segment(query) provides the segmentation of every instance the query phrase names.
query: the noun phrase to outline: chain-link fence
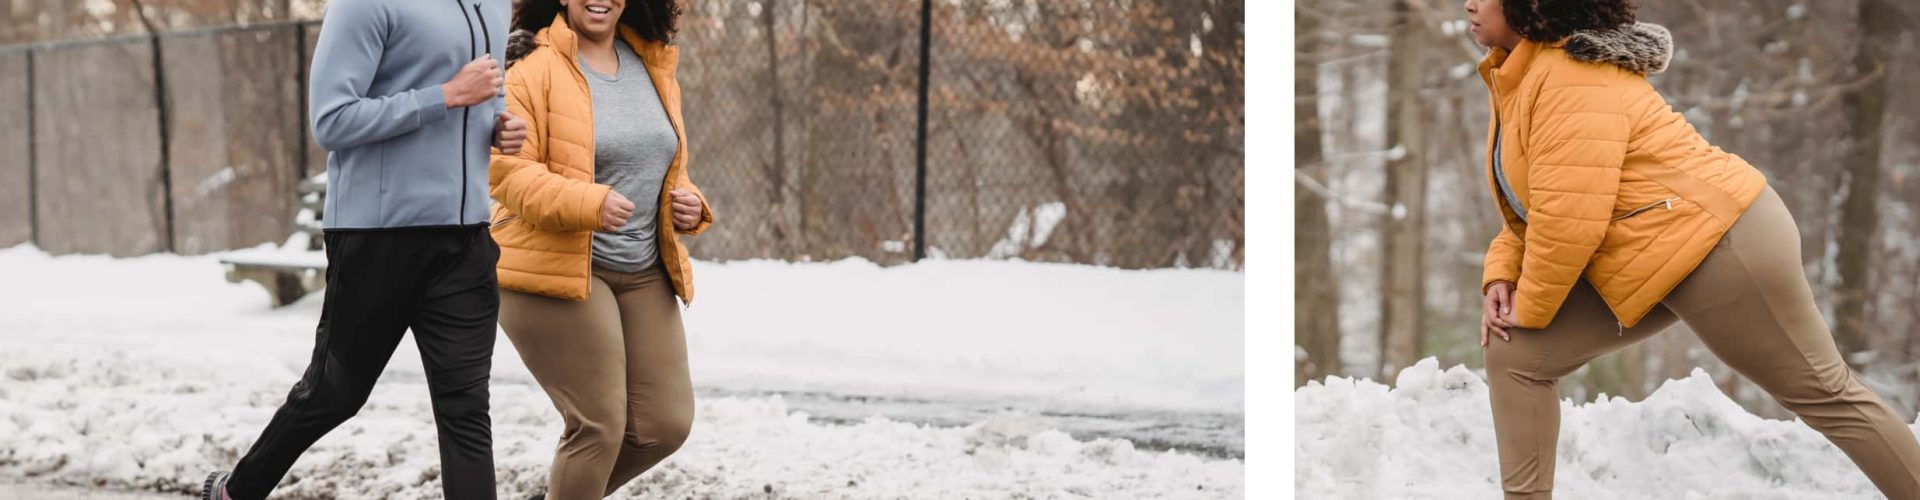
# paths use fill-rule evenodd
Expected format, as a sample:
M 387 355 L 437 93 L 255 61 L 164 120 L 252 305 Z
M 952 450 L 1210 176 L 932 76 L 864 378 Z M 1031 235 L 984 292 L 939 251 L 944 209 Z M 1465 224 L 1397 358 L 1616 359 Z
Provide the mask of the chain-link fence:
M 688 243 L 697 259 L 829 260 L 856 256 L 888 265 L 914 260 L 918 233 L 934 258 L 1010 258 L 1142 268 L 1181 266 L 1239 268 L 1243 253 L 1242 8 L 1238 2 L 1189 1 L 934 3 L 924 141 L 920 138 L 922 3 L 904 0 L 694 2 L 682 23 L 680 64 L 693 176 L 714 205 L 720 224 Z M 304 74 L 318 23 L 292 22 L 176 33 L 0 48 L 0 126 L 29 131 L 24 140 L 0 136 L 0 157 L 29 159 L 0 165 L 0 186 L 0 246 L 30 239 L 51 252 L 200 253 L 276 241 L 289 233 L 298 179 L 324 169 L 324 155 L 306 137 Z
M 1140 268 L 1179 266 L 1239 267 L 1243 241 L 1242 16 L 1238 2 L 1100 2 L 934 3 L 923 228 L 928 255 L 949 258 L 1007 257 Z M 682 81 L 696 164 L 694 175 L 722 213 L 723 225 L 692 243 L 696 254 L 709 258 L 832 259 L 855 255 L 886 264 L 913 258 L 919 174 L 916 164 L 921 3 L 895 0 L 803 1 L 697 2 L 682 33 Z
M 0 128 L 9 131 L 0 142 L 0 173 L 5 179 L 4 216 L 0 216 L 0 245 L 31 241 L 52 253 L 105 253 L 122 257 L 157 252 L 203 253 L 280 240 L 290 232 L 297 182 L 306 174 L 302 48 L 311 23 L 277 23 L 174 33 L 20 45 L 0 48 Z

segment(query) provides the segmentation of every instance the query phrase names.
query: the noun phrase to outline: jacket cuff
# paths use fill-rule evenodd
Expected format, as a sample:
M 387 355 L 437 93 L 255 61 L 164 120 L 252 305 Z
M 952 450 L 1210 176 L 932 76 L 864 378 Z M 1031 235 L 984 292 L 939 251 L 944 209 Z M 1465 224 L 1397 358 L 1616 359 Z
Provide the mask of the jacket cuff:
M 694 195 L 701 201 L 701 213 L 700 218 L 694 227 L 688 230 L 679 232 L 690 236 L 694 236 L 704 232 L 713 224 L 714 218 L 711 206 L 708 202 L 703 193 L 695 192 Z
M 609 194 L 614 189 L 609 185 L 594 183 L 587 183 L 586 189 L 583 189 L 578 221 L 580 230 L 591 231 L 598 231 L 600 227 L 600 210 Z
M 443 86 L 438 85 L 417 90 L 412 93 L 417 106 L 416 113 L 422 125 L 440 121 L 445 118 L 448 112 Z
M 1520 294 L 1517 289 L 1513 299 L 1513 316 L 1517 327 L 1535 330 L 1545 329 L 1549 326 L 1557 311 L 1544 308 L 1545 304 L 1534 298 L 1538 294 Z

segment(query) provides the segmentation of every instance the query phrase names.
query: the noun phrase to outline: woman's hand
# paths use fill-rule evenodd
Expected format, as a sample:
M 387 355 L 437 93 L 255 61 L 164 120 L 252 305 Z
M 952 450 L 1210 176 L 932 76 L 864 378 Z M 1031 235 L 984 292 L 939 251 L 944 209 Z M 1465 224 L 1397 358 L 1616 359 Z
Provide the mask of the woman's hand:
M 632 202 L 615 190 L 610 190 L 604 201 L 600 215 L 600 231 L 611 233 L 620 231 L 624 227 L 631 216 L 635 206 Z
M 673 219 L 676 230 L 681 231 L 691 231 L 700 223 L 703 213 L 702 202 L 699 197 L 685 190 L 676 189 L 669 192 L 672 199 L 671 207 Z
M 500 150 L 502 154 L 511 155 L 518 154 L 524 144 L 527 137 L 527 131 L 525 122 L 509 113 L 502 110 L 496 117 L 496 123 L 492 145 Z
M 1490 333 L 1498 333 L 1503 340 L 1510 342 L 1511 338 L 1507 329 L 1515 327 L 1512 315 L 1512 302 L 1513 284 L 1505 281 L 1498 281 L 1489 286 L 1483 300 L 1483 314 L 1481 330 L 1481 344 L 1484 348 L 1490 344 Z

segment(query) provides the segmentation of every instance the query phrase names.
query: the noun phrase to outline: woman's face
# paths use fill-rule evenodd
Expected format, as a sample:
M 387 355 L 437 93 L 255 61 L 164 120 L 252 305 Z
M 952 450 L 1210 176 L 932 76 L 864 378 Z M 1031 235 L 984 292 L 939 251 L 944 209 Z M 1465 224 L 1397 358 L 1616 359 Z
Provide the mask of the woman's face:
M 576 32 L 589 39 L 600 40 L 608 39 L 616 32 L 618 20 L 622 14 L 626 0 L 563 0 L 570 27 Z
M 1465 9 L 1469 15 L 1470 31 L 1475 42 L 1486 47 L 1497 47 L 1511 50 L 1519 43 L 1520 37 L 1507 25 L 1502 8 L 1502 0 L 1465 0 Z

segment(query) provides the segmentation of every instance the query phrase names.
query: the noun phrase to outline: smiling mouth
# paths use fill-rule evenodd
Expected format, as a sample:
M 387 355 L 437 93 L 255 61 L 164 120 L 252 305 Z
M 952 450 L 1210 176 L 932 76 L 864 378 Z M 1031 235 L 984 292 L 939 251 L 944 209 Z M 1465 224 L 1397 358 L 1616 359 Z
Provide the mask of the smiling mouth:
M 607 14 L 611 12 L 611 8 L 607 6 L 588 6 L 585 10 L 590 13 L 597 14 Z

